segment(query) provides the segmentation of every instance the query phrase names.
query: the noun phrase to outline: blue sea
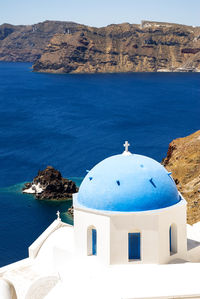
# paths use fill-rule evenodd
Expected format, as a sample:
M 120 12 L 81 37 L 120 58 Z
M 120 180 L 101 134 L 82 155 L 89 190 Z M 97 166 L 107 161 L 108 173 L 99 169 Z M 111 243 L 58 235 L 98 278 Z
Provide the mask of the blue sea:
M 51 165 L 60 170 L 64 177 L 73 178 L 79 185 L 87 170 L 106 157 L 123 152 L 123 141 L 128 140 L 131 146 L 129 151 L 149 156 L 160 161 L 166 156 L 169 143 L 176 138 L 185 136 L 192 133 L 200 128 L 200 73 L 164 73 L 86 74 L 62 75 L 33 73 L 29 63 L 8 63 L 0 62 L 0 69 L 0 266 L 7 264 L 26 257 L 28 247 L 39 235 L 56 217 L 56 211 L 60 210 L 63 221 L 72 223 L 72 219 L 65 213 L 72 202 L 56 203 L 38 201 L 31 195 L 22 194 L 21 189 L 24 182 L 32 181 L 38 170 L 44 169 L 47 165 Z

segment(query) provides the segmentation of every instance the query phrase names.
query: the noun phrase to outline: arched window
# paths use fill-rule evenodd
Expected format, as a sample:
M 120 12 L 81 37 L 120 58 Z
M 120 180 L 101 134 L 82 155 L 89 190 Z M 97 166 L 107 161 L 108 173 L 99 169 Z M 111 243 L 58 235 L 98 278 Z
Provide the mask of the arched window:
M 172 224 L 169 229 L 169 247 L 170 255 L 176 254 L 177 252 L 177 228 L 176 224 Z
M 95 227 L 94 226 L 90 226 L 87 231 L 87 255 L 97 255 L 97 231 Z

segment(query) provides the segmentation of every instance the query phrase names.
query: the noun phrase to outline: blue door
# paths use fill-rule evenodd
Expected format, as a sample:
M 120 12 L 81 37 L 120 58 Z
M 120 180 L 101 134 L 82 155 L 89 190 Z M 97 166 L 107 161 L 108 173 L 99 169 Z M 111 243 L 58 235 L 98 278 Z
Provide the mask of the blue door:
M 140 233 L 130 233 L 128 234 L 129 250 L 129 260 L 139 260 L 141 258 L 140 247 L 141 247 L 140 244 Z
M 92 229 L 92 255 L 97 255 L 97 234 L 96 229 Z

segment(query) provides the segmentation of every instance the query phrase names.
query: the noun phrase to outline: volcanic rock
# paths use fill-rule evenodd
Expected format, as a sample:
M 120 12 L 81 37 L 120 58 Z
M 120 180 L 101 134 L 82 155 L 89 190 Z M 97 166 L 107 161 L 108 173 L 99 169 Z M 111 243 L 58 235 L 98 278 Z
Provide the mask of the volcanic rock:
M 34 194 L 37 199 L 44 200 L 48 199 L 49 200 L 62 200 L 72 198 L 72 194 L 77 192 L 78 190 L 75 183 L 72 181 L 62 177 L 61 173 L 57 170 L 55 169 L 51 166 L 47 166 L 46 170 L 39 171 L 37 176 L 34 179 L 32 183 L 26 183 L 24 188 L 23 189 L 23 193 L 30 193 Z
M 22 25 L 16 26 L 9 24 L 4 24 L 0 25 L 0 61 L 28 62 L 33 62 L 37 60 L 41 55 L 48 44 L 51 38 L 56 34 L 63 34 L 66 32 L 75 32 L 84 26 L 71 22 L 49 21 L 39 23 L 32 25 Z
M 141 25 L 127 23 L 99 28 L 85 26 L 76 31 L 59 34 L 54 35 L 41 56 L 33 66 L 33 70 L 39 72 L 64 73 L 90 73 L 137 72 L 196 71 L 200 71 L 200 27 L 196 27 L 167 23 L 143 21 Z
M 195 27 L 169 23 L 144 21 L 140 24 L 131 24 L 127 23 L 115 25 L 114 24 L 100 28 L 90 27 L 72 22 L 50 21 L 46 21 L 32 25 L 22 25 L 16 26 L 9 24 L 4 24 L 0 25 L 0 61 L 36 62 L 33 67 L 35 71 L 41 72 L 64 73 L 84 73 L 107 72 L 146 72 L 159 71 L 163 72 L 170 71 L 200 71 L 200 27 Z
M 168 153 L 166 157 L 163 161 L 163 165 L 171 172 L 176 184 L 178 189 L 187 201 L 187 221 L 190 225 L 200 221 L 200 130 L 186 137 L 173 140 L 169 145 Z

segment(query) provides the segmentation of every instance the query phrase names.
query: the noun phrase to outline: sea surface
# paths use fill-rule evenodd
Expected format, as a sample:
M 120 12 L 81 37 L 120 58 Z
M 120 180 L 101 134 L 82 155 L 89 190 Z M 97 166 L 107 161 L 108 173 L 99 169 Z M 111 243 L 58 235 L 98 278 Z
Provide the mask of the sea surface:
M 39 169 L 44 169 L 47 165 L 51 165 L 60 170 L 64 177 L 73 178 L 79 185 L 87 170 L 106 157 L 123 152 L 123 141 L 128 140 L 131 145 L 130 152 L 149 156 L 160 161 L 166 156 L 169 143 L 176 138 L 185 136 L 200 129 L 200 73 L 165 73 L 87 74 L 62 75 L 33 73 L 29 63 L 8 63 L 0 62 L 0 69 L 0 266 L 19 260 L 27 256 L 27 248 L 56 217 L 56 211 L 60 209 L 62 220 L 72 224 L 72 219 L 65 213 L 72 202 L 45 202 L 37 201 L 32 195 L 22 194 L 21 189 L 24 182 L 32 181 Z

